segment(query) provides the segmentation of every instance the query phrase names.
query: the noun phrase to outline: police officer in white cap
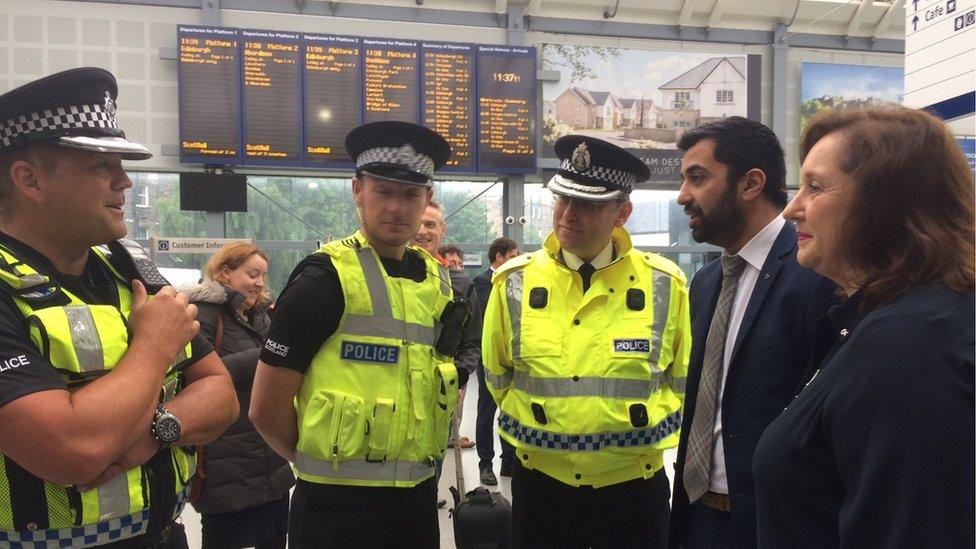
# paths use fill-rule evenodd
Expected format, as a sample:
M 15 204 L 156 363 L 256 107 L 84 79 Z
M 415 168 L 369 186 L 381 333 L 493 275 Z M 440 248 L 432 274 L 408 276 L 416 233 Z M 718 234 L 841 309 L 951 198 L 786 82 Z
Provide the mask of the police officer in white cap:
M 250 415 L 259 432 L 279 454 L 293 462 L 298 477 L 290 514 L 289 545 L 294 549 L 328 547 L 386 547 L 437 548 L 440 540 L 436 507 L 435 460 L 443 456 L 459 386 L 458 373 L 450 358 L 460 334 L 454 318 L 449 271 L 423 249 L 407 245 L 415 235 L 432 194 L 430 178 L 450 158 L 450 147 L 443 137 L 426 128 L 405 122 L 375 122 L 354 129 L 346 139 L 346 150 L 357 166 L 351 191 L 362 222 L 359 230 L 349 237 L 328 243 L 297 266 L 278 302 L 255 379 Z
M 540 250 L 508 260 L 495 274 L 484 321 L 483 354 L 486 382 L 500 409 L 499 434 L 516 448 L 512 479 L 512 535 L 514 547 L 593 548 L 639 547 L 664 548 L 667 536 L 669 484 L 663 469 L 663 451 L 677 444 L 690 343 L 688 299 L 683 272 L 670 260 L 634 249 L 624 225 L 633 208 L 628 196 L 635 185 L 649 178 L 648 169 L 637 157 L 613 144 L 588 136 L 570 135 L 554 143 L 562 165 L 547 185 L 555 196 L 553 230 Z
M 187 498 L 188 484 L 195 468 L 195 446 L 214 440 L 237 416 L 239 407 L 228 374 L 206 340 L 197 334 L 196 308 L 148 268 L 139 268 L 118 240 L 126 235 L 123 211 L 126 190 L 132 185 L 120 162 L 150 158 L 147 148 L 127 140 L 116 119 L 116 78 L 100 68 L 78 68 L 43 78 L 0 95 L 0 491 L 0 547 L 187 547 L 182 526 L 174 522 Z M 112 257 L 96 246 L 107 243 Z

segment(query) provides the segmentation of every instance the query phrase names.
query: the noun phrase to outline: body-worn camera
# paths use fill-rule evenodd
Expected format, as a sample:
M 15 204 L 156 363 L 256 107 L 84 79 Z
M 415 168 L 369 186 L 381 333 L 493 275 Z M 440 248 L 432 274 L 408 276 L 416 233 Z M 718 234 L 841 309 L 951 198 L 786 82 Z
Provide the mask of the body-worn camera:
M 468 324 L 472 310 L 472 305 L 470 299 L 473 285 L 468 288 L 465 296 L 458 296 L 444 307 L 440 320 L 442 325 L 440 333 L 434 345 L 435 349 L 445 356 L 454 357 L 457 351 Z

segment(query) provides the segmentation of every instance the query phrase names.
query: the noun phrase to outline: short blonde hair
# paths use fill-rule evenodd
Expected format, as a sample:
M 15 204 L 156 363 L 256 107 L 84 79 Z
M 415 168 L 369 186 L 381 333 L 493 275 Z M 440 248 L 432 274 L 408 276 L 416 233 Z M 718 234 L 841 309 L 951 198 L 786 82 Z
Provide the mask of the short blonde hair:
M 257 246 L 242 242 L 232 242 L 224 245 L 209 259 L 205 268 L 205 278 L 227 286 L 229 282 L 228 277 L 221 271 L 225 265 L 231 270 L 237 269 L 253 255 L 257 255 L 269 262 L 267 254 Z M 270 294 L 264 289 L 256 302 L 255 306 L 262 305 L 270 301 Z

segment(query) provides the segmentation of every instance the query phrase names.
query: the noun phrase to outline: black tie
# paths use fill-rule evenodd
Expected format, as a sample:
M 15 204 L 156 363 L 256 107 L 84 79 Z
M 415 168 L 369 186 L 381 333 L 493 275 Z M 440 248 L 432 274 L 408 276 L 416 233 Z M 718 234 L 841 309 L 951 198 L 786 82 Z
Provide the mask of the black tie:
M 588 262 L 584 262 L 578 269 L 582 279 L 583 289 L 584 294 L 590 286 L 591 278 L 596 269 Z

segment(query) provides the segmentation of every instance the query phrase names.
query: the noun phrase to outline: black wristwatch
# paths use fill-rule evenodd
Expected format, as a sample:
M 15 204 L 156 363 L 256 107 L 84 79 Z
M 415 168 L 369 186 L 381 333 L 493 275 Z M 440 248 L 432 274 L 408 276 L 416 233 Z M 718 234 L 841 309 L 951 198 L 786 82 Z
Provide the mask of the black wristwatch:
M 182 429 L 182 425 L 181 421 L 161 404 L 158 404 L 151 427 L 151 432 L 155 438 L 159 441 L 162 448 L 168 448 L 179 439 Z

